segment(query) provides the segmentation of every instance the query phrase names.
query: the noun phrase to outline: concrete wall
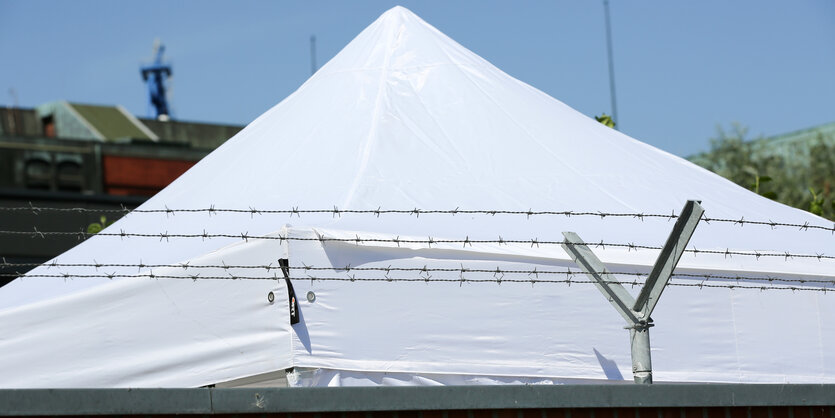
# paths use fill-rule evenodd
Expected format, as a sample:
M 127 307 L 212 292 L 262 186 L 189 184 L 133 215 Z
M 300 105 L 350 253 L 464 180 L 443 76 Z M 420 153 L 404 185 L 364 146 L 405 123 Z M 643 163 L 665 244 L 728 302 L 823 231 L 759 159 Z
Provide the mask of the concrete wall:
M 835 418 L 835 385 L 657 384 L 653 385 L 611 384 L 607 385 L 556 385 L 393 387 L 293 388 L 202 389 L 102 389 L 0 390 L 0 415 L 21 416 L 41 415 L 158 416 L 163 415 L 268 416 L 284 418 L 628 418 Z

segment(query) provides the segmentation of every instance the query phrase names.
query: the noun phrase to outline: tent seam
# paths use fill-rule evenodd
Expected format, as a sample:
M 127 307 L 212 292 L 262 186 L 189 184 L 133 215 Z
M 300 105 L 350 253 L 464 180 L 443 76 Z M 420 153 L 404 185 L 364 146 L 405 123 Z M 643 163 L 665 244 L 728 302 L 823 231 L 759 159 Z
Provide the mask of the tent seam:
M 382 112 L 382 103 L 387 96 L 386 83 L 390 68 L 390 61 L 393 54 L 392 46 L 395 40 L 395 36 L 391 36 L 386 48 L 386 52 L 378 86 L 378 90 L 371 122 L 369 135 L 364 145 L 362 157 L 358 171 L 342 205 L 344 207 L 348 207 L 367 169 L 370 158 L 372 147 L 376 142 L 378 134 L 378 127 L 380 116 Z

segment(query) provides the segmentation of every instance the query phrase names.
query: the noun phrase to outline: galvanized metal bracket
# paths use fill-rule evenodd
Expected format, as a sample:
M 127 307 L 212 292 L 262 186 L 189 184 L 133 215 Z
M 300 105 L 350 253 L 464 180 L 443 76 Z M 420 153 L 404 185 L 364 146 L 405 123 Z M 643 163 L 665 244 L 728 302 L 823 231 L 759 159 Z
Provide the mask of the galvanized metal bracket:
M 652 371 L 650 351 L 649 328 L 653 326 L 650 316 L 670 278 L 701 218 L 704 211 L 699 202 L 691 200 L 686 203 L 637 298 L 632 297 L 575 232 L 563 232 L 565 239 L 562 247 L 589 277 L 594 281 L 596 286 L 624 319 L 630 332 L 630 337 L 634 379 L 636 383 L 652 384 Z

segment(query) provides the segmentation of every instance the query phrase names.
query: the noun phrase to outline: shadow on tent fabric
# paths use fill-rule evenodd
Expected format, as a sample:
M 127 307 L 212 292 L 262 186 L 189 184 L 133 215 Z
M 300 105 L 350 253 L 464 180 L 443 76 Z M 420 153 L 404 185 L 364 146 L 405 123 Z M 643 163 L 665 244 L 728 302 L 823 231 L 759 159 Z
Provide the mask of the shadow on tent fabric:
M 608 359 L 602 355 L 599 351 L 593 348 L 594 353 L 597 357 L 598 361 L 602 368 L 605 375 L 608 380 L 624 380 L 623 376 L 619 370 L 616 363 L 612 360 Z
M 305 319 L 304 314 L 304 310 L 300 308 L 299 311 L 299 322 L 291 326 L 295 331 L 299 339 L 302 343 L 309 354 L 312 354 L 312 348 L 309 333 L 307 328 Z

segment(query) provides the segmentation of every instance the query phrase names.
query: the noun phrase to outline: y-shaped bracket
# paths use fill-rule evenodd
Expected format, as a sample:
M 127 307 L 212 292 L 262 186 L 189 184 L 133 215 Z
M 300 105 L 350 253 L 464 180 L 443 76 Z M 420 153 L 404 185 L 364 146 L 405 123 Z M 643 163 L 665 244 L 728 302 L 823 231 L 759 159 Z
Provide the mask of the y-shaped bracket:
M 636 301 L 606 268 L 575 232 L 563 232 L 565 243 L 561 246 L 583 270 L 594 280 L 597 287 L 627 322 L 630 333 L 633 372 L 635 383 L 652 384 L 652 371 L 650 350 L 649 329 L 652 325 L 651 315 L 683 252 L 704 212 L 699 202 L 690 200 L 686 204 L 661 252 Z

